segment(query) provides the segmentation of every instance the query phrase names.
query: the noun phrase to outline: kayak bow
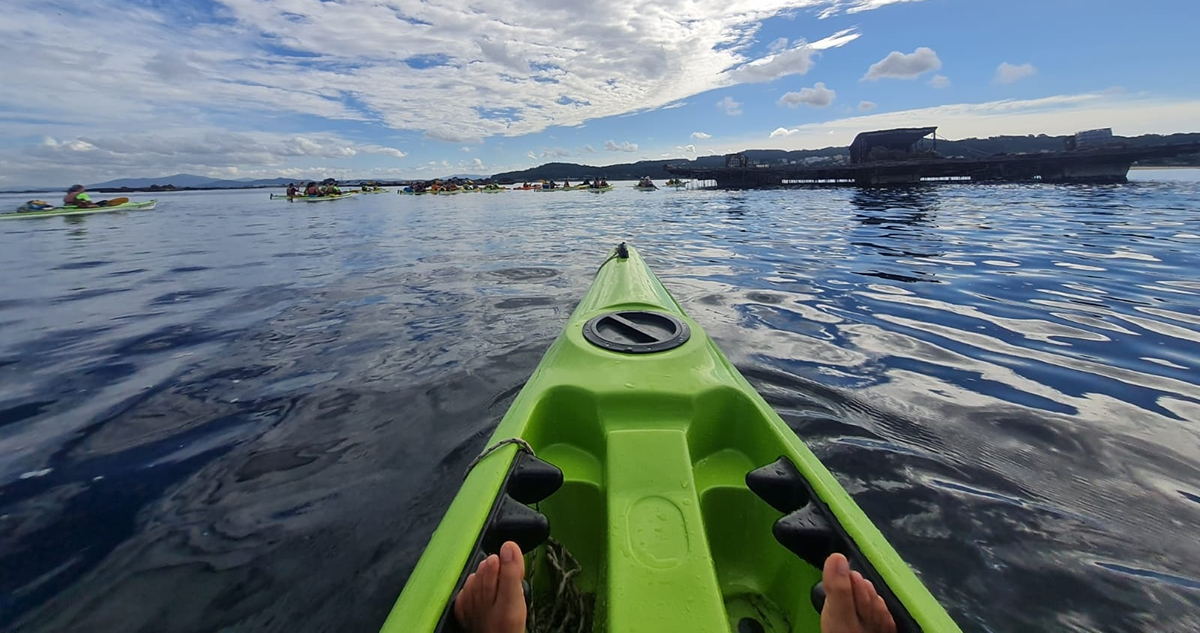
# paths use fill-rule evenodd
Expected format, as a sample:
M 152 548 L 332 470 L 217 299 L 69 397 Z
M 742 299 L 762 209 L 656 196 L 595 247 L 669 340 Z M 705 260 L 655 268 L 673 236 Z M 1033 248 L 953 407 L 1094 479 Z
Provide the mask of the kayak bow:
M 957 631 L 954 622 L 830 473 L 717 348 L 698 323 L 688 317 L 634 249 L 621 245 L 605 260 L 589 290 L 500 423 L 434 533 L 382 630 L 389 633 L 459 630 L 451 609 L 452 598 L 481 560 L 511 539 L 525 551 L 533 604 L 556 599 L 547 539 L 571 553 L 581 569 L 571 578 L 579 592 L 595 600 L 591 615 L 595 631 L 672 633 L 748 631 L 819 631 L 822 563 L 831 552 L 843 552 L 886 601 L 900 631 Z

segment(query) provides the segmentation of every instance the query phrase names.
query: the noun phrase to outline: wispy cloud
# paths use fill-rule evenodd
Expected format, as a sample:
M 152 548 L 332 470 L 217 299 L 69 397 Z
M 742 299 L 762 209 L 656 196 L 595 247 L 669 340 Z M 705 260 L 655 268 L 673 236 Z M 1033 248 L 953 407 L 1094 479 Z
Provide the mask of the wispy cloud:
M 818 15 L 822 19 L 834 16 L 843 12 L 849 14 L 853 14 L 876 9 L 889 5 L 912 2 L 920 2 L 924 0 L 837 0 L 827 7 L 821 10 Z
M 951 84 L 951 80 L 944 75 L 939 74 L 932 77 L 928 82 L 930 86 L 939 89 L 948 88 Z
M 713 138 L 710 134 L 703 132 L 699 131 L 691 132 L 690 138 L 700 140 L 707 140 Z
M 638 144 L 628 142 L 628 141 L 618 144 L 611 140 L 605 142 L 605 150 L 613 152 L 634 152 L 638 150 Z
M 727 96 L 717 102 L 716 107 L 720 110 L 731 116 L 738 116 L 742 114 L 741 103 L 736 101 L 731 96 Z
M 874 110 L 877 108 L 877 104 L 875 102 L 869 101 L 864 100 L 859 102 L 858 106 L 858 110 L 864 112 L 869 112 Z
M 749 83 L 770 81 L 793 74 L 805 74 L 812 68 L 814 55 L 819 51 L 844 46 L 862 35 L 854 29 L 846 29 L 816 42 L 810 43 L 802 41 L 789 48 L 749 62 L 731 70 L 727 75 L 731 83 Z
M 1016 65 L 1006 62 L 999 64 L 992 82 L 999 84 L 1010 84 L 1037 73 L 1037 69 L 1033 65 L 1028 63 Z

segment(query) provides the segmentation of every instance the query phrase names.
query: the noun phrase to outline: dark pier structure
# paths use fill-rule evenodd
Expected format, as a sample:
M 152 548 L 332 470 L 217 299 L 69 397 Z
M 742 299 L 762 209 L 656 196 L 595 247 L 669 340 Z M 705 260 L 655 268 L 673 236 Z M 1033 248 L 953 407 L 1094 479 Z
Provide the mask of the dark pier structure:
M 694 167 L 683 165 L 668 165 L 663 169 L 674 176 L 714 182 L 717 187 L 734 189 L 791 186 L 836 185 L 870 186 L 932 182 L 1018 182 L 1022 181 L 1061 182 L 1123 183 L 1132 164 L 1137 161 L 1200 152 L 1200 142 L 1130 147 L 1112 143 L 1111 129 L 1083 131 L 1069 139 L 1063 151 L 1022 154 L 1002 154 L 976 158 L 946 158 L 936 153 L 936 126 L 865 132 L 858 134 L 849 148 L 849 162 L 829 165 L 771 165 L 753 164 L 742 154 L 727 154 L 725 167 Z

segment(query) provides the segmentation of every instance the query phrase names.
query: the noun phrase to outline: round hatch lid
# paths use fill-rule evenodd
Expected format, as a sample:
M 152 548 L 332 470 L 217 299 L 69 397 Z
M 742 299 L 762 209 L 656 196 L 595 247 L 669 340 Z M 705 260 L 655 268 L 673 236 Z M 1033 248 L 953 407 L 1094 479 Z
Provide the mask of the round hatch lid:
M 594 345 L 612 351 L 628 353 L 649 353 L 669 350 L 680 346 L 690 338 L 690 330 L 686 323 L 669 314 L 649 311 L 632 310 L 611 312 L 590 319 L 584 326 L 583 332 L 586 339 Z

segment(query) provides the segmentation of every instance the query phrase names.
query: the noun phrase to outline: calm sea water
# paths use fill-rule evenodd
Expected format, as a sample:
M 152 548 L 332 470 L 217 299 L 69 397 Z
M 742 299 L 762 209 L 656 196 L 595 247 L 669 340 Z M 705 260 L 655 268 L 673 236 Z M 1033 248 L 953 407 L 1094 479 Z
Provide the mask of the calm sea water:
M 1076 630 L 1198 630 L 1200 624 L 1200 184 L 1191 173 L 1137 172 L 1126 186 L 950 186 L 881 190 L 584 192 L 421 197 L 378 195 L 317 205 L 269 201 L 265 191 L 165 194 L 157 211 L 0 222 L 0 622 L 0 629 L 28 631 L 373 630 L 379 626 L 475 455 L 589 283 L 606 249 L 624 239 L 636 245 L 683 305 L 833 471 L 964 628 L 977 631 Z M 4 196 L 5 209 L 28 196 Z

